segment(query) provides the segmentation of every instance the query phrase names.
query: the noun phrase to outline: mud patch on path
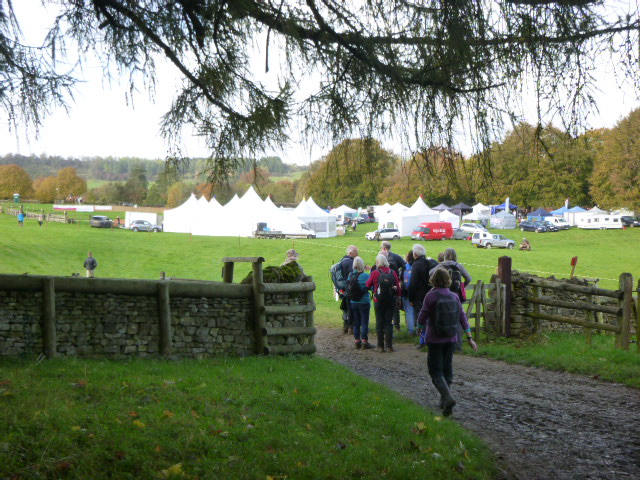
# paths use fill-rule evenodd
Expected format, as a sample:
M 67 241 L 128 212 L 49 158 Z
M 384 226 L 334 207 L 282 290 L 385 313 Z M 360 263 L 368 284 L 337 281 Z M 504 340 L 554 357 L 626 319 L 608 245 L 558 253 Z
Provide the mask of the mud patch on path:
M 502 465 L 504 478 L 521 480 L 574 479 L 596 479 L 603 480 L 640 479 L 640 391 L 617 384 L 600 382 L 588 377 L 521 366 L 457 354 L 454 359 L 454 383 L 451 390 L 458 403 L 451 418 L 479 436 L 493 449 Z M 319 327 L 316 337 L 318 355 L 343 365 L 362 376 L 385 385 L 421 405 L 437 410 L 438 396 L 430 381 L 426 368 L 426 352 L 419 352 L 412 344 L 396 344 L 394 353 L 379 353 L 375 350 L 355 350 L 352 336 L 342 334 L 340 330 Z

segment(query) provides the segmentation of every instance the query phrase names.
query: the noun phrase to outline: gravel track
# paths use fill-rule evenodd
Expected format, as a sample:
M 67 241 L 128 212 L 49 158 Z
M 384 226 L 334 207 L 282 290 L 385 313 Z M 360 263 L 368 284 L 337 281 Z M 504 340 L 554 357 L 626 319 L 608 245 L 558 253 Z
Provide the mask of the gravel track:
M 503 480 L 582 479 L 616 480 L 640 479 L 640 391 L 618 384 L 606 383 L 584 376 L 527 367 L 476 357 L 456 355 L 454 359 L 454 382 L 451 390 L 458 403 L 451 418 L 483 439 L 495 451 Z M 375 350 L 355 350 L 351 335 L 345 335 L 339 330 L 319 327 L 315 340 L 319 356 L 343 365 L 362 376 L 385 385 L 421 405 L 436 410 L 439 397 L 426 372 L 426 352 L 420 352 L 411 344 L 396 344 L 394 353 L 379 353 Z

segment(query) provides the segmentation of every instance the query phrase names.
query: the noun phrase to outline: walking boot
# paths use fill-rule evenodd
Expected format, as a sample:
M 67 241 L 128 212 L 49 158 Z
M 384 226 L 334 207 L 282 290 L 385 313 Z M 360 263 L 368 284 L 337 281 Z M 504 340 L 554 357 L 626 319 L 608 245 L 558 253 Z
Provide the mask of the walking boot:
M 436 388 L 441 396 L 441 403 L 443 412 L 443 416 L 447 417 L 451 415 L 453 408 L 456 404 L 455 400 L 451 396 L 447 383 L 443 377 L 440 377 L 433 379 L 433 383 Z
M 374 346 L 370 344 L 367 340 L 363 340 L 362 343 L 362 348 L 365 349 L 371 349 L 375 348 Z
M 355 341 L 355 347 L 356 349 L 360 349 L 361 347 L 361 342 L 362 341 L 359 340 Z

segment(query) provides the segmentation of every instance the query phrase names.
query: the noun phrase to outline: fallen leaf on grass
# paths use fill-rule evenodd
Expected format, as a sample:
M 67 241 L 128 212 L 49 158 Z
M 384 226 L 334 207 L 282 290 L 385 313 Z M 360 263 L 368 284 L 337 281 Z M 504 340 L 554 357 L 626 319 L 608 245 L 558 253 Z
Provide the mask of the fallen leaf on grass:
M 11 381 L 9 380 L 4 380 L 0 381 L 0 386 L 11 386 Z
M 418 423 L 417 423 L 413 429 L 412 428 L 413 433 L 420 434 L 425 433 L 427 430 L 428 429 L 425 423 L 424 422 L 420 422 Z
M 147 426 L 144 423 L 139 420 L 134 420 L 133 423 L 133 425 L 137 426 L 139 428 L 144 428 Z
M 60 462 L 59 462 L 55 465 L 55 469 L 60 472 L 68 472 L 73 466 L 70 462 L 62 461 Z
M 170 418 L 174 416 L 174 413 L 170 411 L 166 410 L 163 413 L 163 417 L 168 418 Z
M 156 445 L 156 447 L 154 449 L 155 452 L 159 453 L 163 450 L 162 449 L 160 445 Z
M 137 412 L 133 410 L 129 412 L 128 415 L 133 418 L 138 418 L 139 416 L 138 412 Z
M 116 451 L 114 455 L 116 459 L 120 460 L 124 459 L 126 455 L 125 452 L 121 451 Z
M 191 412 L 192 417 L 195 419 L 199 418 L 199 415 L 196 411 L 192 409 Z
M 80 380 L 79 382 L 71 384 L 75 388 L 84 388 L 88 385 L 87 384 L 86 380 Z
M 161 470 L 159 474 L 161 478 L 169 479 L 184 478 L 188 478 L 188 476 L 182 469 L 182 463 L 177 464 L 172 466 L 165 470 Z

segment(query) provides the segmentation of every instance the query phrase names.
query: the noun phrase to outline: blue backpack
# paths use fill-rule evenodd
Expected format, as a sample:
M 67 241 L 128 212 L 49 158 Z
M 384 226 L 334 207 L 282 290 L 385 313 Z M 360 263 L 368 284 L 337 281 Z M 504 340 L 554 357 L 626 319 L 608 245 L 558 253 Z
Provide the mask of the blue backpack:
M 407 263 L 404 268 L 403 273 L 403 287 L 408 290 L 410 283 L 411 273 L 412 269 L 412 265 L 408 263 Z

